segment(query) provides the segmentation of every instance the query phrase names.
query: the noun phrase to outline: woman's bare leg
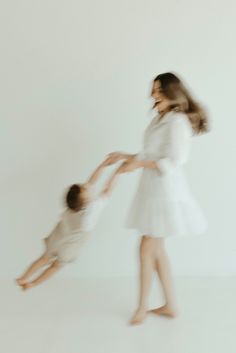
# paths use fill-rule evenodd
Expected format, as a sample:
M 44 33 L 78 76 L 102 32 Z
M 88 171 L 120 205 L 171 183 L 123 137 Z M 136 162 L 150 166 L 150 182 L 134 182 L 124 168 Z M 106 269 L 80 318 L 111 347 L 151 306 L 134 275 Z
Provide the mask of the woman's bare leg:
M 160 315 L 166 315 L 172 317 L 176 316 L 176 305 L 175 301 L 173 285 L 171 272 L 169 260 L 166 252 L 164 246 L 164 238 L 155 238 L 153 240 L 155 244 L 155 251 L 156 257 L 155 262 L 155 266 L 161 282 L 166 302 L 165 305 L 157 309 L 151 310 L 152 313 Z
M 23 285 L 27 282 L 28 278 L 32 276 L 39 268 L 47 264 L 50 260 L 50 258 L 44 255 L 42 256 L 30 265 L 30 266 L 22 276 L 16 279 L 18 285 Z
M 23 290 L 24 288 L 25 290 L 33 287 L 47 280 L 48 279 L 61 268 L 60 264 L 57 260 L 53 262 L 50 267 L 49 267 L 38 277 L 31 282 L 27 283 L 26 282 L 23 286 Z
M 146 316 L 147 312 L 147 302 L 151 287 L 153 274 L 155 269 L 155 257 L 153 249 L 153 242 L 152 238 L 147 236 L 143 236 L 141 241 L 140 248 L 140 282 L 139 299 L 139 303 L 138 308 L 132 318 L 130 323 L 133 325 L 142 323 Z

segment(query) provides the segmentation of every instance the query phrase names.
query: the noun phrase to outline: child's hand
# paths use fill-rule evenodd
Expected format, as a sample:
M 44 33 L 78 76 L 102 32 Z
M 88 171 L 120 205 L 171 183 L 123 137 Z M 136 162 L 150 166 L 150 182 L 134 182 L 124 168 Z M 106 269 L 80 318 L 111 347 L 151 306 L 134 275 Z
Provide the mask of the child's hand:
M 113 165 L 113 164 L 117 162 L 113 160 L 115 159 L 113 157 L 109 157 L 109 156 L 102 162 L 102 166 L 106 167 L 107 166 Z

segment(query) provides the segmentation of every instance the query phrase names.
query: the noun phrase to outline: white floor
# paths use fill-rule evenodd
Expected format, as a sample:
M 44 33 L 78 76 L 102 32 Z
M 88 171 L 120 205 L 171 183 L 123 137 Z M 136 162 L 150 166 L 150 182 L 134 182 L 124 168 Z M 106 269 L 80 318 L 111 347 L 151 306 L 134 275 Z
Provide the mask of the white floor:
M 128 326 L 127 322 L 135 306 L 135 293 L 136 283 L 134 279 L 92 280 L 54 278 L 42 286 L 25 293 L 20 291 L 11 280 L 2 280 L 0 308 L 0 353 L 130 353 L 236 353 L 236 278 L 176 278 L 176 288 L 180 313 L 178 318 L 172 319 L 150 316 L 142 326 L 132 327 Z

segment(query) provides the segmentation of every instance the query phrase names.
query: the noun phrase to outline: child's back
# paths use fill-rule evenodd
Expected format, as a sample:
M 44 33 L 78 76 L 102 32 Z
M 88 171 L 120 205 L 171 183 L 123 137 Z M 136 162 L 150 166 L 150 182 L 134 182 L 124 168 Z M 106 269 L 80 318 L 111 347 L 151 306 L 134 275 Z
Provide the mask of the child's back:
M 99 219 L 101 212 L 105 206 L 107 201 L 108 197 L 104 195 L 100 195 L 88 202 L 86 206 L 77 212 L 72 210 L 68 208 L 62 213 L 61 219 L 53 230 L 45 240 L 47 249 L 46 252 L 47 256 L 57 257 L 58 261 L 64 263 L 73 261 L 77 256 L 78 251 L 80 246 L 84 241 L 87 237 L 89 233 L 93 230 L 97 223 Z

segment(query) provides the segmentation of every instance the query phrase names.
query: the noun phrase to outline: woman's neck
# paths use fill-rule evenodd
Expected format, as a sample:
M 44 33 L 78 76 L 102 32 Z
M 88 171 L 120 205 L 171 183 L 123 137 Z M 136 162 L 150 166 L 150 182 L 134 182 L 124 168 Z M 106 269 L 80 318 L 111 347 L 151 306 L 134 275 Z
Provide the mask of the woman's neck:
M 170 112 L 172 110 L 168 109 L 170 110 L 163 111 L 158 113 L 159 116 L 159 120 L 162 120 L 166 114 Z

